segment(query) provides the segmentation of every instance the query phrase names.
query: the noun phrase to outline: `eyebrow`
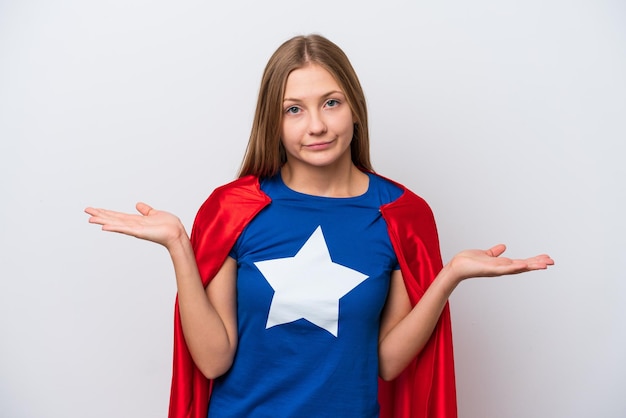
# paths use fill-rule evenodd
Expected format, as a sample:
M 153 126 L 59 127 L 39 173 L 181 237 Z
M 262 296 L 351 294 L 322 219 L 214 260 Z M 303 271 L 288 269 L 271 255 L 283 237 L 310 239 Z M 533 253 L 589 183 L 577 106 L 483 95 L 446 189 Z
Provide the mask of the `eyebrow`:
M 325 93 L 319 97 L 326 98 L 335 94 L 337 94 L 337 93 L 342 95 L 345 96 L 345 95 L 346 94 L 339 90 L 335 90 Z M 283 99 L 283 102 L 290 101 L 297 102 L 301 101 L 301 99 L 295 98 L 287 98 L 287 97 Z

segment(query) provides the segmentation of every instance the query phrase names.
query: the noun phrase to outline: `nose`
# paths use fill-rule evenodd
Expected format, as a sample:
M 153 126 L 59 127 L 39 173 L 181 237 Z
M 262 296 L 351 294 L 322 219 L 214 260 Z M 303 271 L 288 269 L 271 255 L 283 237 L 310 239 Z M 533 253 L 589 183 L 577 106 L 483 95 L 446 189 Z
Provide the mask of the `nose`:
M 310 135 L 319 135 L 323 134 L 327 131 L 327 127 L 322 115 L 320 112 L 311 112 L 310 115 L 309 122 L 308 131 Z

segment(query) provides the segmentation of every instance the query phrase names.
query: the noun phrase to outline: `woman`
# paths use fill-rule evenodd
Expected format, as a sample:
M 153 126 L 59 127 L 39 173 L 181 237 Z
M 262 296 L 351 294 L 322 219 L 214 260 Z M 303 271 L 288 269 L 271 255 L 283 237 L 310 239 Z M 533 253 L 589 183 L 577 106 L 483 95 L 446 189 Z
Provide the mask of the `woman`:
M 421 417 L 456 417 L 451 331 L 447 301 L 454 288 L 465 278 L 504 275 L 545 268 L 554 263 L 546 254 L 520 261 L 500 257 L 506 248 L 501 244 L 485 251 L 463 251 L 442 267 L 434 218 L 426 202 L 402 186 L 373 173 L 369 158 L 369 141 L 365 98 L 355 72 L 342 50 L 322 36 L 298 36 L 282 44 L 268 62 L 263 76 L 251 136 L 238 180 L 217 189 L 199 210 L 190 239 L 177 217 L 138 203 L 139 216 L 88 207 L 90 222 L 102 225 L 104 230 L 127 234 L 165 245 L 174 264 L 178 290 L 173 378 L 170 417 L 207 417 L 221 417 L 290 416 Z

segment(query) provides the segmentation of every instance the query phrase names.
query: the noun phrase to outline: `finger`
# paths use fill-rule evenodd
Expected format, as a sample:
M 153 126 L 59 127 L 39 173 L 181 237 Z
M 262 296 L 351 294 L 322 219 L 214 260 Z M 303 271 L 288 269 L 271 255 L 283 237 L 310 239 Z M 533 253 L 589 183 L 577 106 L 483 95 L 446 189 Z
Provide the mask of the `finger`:
M 121 216 L 126 215 L 125 213 L 121 212 L 114 211 L 101 208 L 92 208 L 90 207 L 85 209 L 85 212 L 91 215 L 91 216 L 106 217 L 117 217 Z
M 85 208 L 84 212 L 90 215 L 88 222 L 91 223 L 98 224 L 102 224 L 106 222 L 103 215 L 103 210 L 101 209 L 90 207 L 86 207 L 88 208 Z
M 116 230 L 114 231 L 113 228 L 124 227 L 134 227 L 138 225 L 143 217 L 142 215 L 134 214 L 130 214 L 102 209 L 89 208 L 89 212 L 91 216 L 88 221 L 93 224 L 97 224 L 105 226 L 107 227 L 102 230 L 114 232 L 121 232 Z
M 507 247 L 503 244 L 499 244 L 495 246 L 494 246 L 488 250 L 487 249 L 487 254 L 493 257 L 498 257 L 503 253 L 505 252 L 506 248 Z
M 510 263 L 508 267 L 515 271 L 515 273 L 519 273 L 529 271 L 547 269 L 549 266 L 554 264 L 553 260 L 546 256 L 531 257 L 533 258 L 524 259 L 510 260 Z M 499 258 L 499 260 L 506 260 L 503 258 Z
M 84 209 L 84 212 L 88 214 L 93 216 L 96 213 L 97 209 L 90 207 L 88 207 Z
M 540 255 L 528 259 L 526 260 L 529 264 L 536 265 L 545 266 L 554 265 L 554 260 L 548 256 L 546 255 Z
M 538 261 L 533 261 L 528 263 L 529 267 L 529 269 L 535 270 L 542 269 L 546 269 L 550 266 L 554 264 L 554 262 L 550 260 L 551 261 L 541 260 L 536 260 Z
M 150 206 L 142 202 L 138 202 L 136 205 L 136 208 L 138 212 L 145 216 L 148 215 L 153 208 Z
M 107 224 L 102 224 L 102 231 L 119 233 L 131 236 L 137 236 L 138 232 L 136 227 L 120 224 L 119 225 Z
M 112 223 L 117 223 L 124 214 L 113 212 L 101 210 L 95 210 L 91 215 L 89 219 L 89 223 L 101 224 Z
M 537 256 L 548 265 L 554 265 L 555 263 L 553 259 L 547 255 L 543 254 L 544 255 Z

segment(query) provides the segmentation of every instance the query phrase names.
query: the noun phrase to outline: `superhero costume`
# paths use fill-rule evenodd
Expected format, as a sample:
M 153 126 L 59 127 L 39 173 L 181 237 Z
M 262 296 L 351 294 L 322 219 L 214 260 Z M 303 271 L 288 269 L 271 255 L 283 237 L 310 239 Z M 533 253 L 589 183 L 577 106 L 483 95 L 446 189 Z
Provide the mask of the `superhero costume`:
M 330 417 L 378 418 L 380 411 L 378 400 L 379 348 L 381 315 L 386 303 L 392 273 L 400 268 L 379 207 L 399 199 L 403 190 L 378 176 L 366 172 L 369 182 L 365 191 L 356 196 L 333 197 L 312 195 L 298 192 L 284 184 L 281 173 L 260 179 L 260 189 L 273 200 L 249 222 L 228 255 L 236 262 L 237 349 L 231 368 L 213 381 L 207 418 Z
M 398 377 L 391 382 L 379 381 L 380 418 L 456 418 L 456 398 L 449 304 L 446 304 L 433 334 L 423 349 Z M 221 267 L 230 250 L 245 227 L 271 200 L 260 189 L 258 179 L 252 176 L 246 176 L 215 190 L 198 211 L 191 236 L 199 272 L 205 286 Z M 405 191 L 400 198 L 379 208 L 387 224 L 389 236 L 397 256 L 410 300 L 413 306 L 417 303 L 442 267 L 437 233 L 432 212 L 425 201 L 401 185 L 394 183 Z M 177 300 L 175 312 L 174 358 L 169 418 L 206 418 L 211 388 L 211 383 L 196 367 L 186 346 L 180 320 Z

